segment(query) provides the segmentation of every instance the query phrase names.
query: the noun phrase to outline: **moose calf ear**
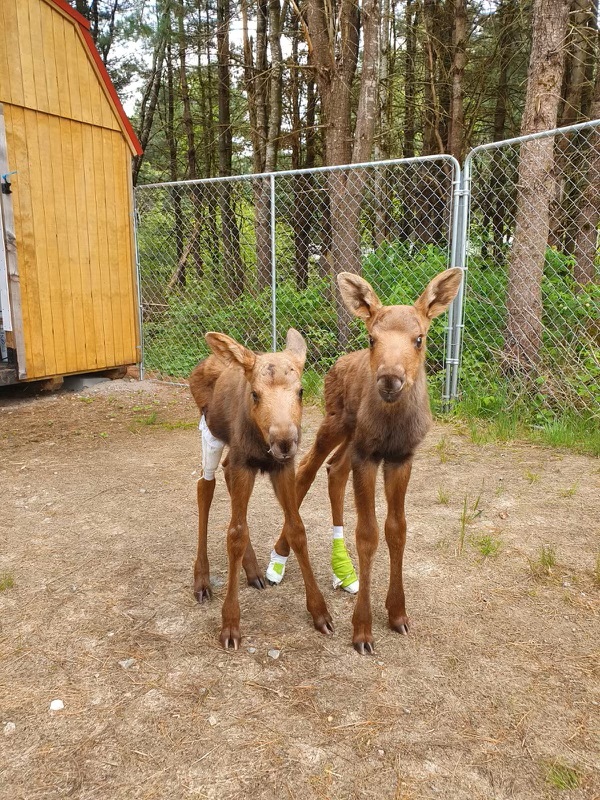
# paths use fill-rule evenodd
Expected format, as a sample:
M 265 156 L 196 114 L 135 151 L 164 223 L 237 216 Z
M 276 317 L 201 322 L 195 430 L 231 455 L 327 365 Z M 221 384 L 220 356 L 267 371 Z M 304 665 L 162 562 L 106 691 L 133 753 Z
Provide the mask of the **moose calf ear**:
M 446 310 L 458 292 L 462 278 L 462 270 L 459 268 L 451 268 L 439 274 L 434 278 L 430 282 L 422 294 L 414 304 L 415 308 L 428 319 L 432 319 L 438 316 Z
M 243 368 L 246 372 L 252 370 L 257 356 L 250 350 L 246 348 L 230 337 L 222 333 L 214 332 L 209 332 L 205 334 L 205 338 L 213 353 L 219 358 L 229 364 L 237 364 Z
M 362 319 L 366 322 L 370 320 L 378 309 L 382 307 L 382 303 L 369 283 L 359 276 L 351 273 L 343 272 L 337 275 L 337 280 L 343 302 L 350 313 Z
M 306 358 L 307 347 L 303 337 L 296 329 L 290 328 L 287 333 L 286 340 L 286 349 L 295 355 L 303 368 Z

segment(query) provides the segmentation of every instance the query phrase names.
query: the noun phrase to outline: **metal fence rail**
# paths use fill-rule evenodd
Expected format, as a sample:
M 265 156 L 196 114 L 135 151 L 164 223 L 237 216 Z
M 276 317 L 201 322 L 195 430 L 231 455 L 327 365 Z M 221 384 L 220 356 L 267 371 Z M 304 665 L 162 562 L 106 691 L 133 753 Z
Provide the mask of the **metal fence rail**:
M 431 394 L 443 407 L 459 398 L 479 416 L 503 410 L 523 416 L 527 425 L 547 424 L 562 414 L 600 415 L 600 302 L 598 236 L 600 220 L 600 120 L 478 147 L 467 156 L 462 174 L 457 160 L 445 155 L 339 167 L 141 186 L 136 189 L 136 219 L 145 374 L 162 380 L 181 381 L 207 352 L 203 334 L 209 330 L 223 330 L 256 351 L 281 348 L 288 326 L 299 328 L 308 343 L 306 379 L 317 387 L 322 376 L 342 352 L 366 345 L 364 330 L 341 306 L 333 277 L 337 271 L 360 271 L 386 303 L 412 303 L 433 275 L 450 265 L 464 267 L 467 277 L 447 316 L 434 322 L 428 340 Z

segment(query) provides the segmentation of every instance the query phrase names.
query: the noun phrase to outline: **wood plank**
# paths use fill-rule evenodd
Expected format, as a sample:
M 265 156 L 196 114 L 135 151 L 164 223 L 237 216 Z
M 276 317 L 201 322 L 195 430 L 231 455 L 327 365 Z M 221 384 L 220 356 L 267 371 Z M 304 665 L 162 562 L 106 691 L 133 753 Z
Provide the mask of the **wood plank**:
M 123 313 L 127 303 L 127 287 L 122 274 L 123 267 L 122 260 L 123 255 L 119 246 L 118 231 L 119 218 L 122 213 L 121 199 L 118 190 L 118 179 L 117 175 L 118 167 L 115 163 L 113 148 L 113 133 L 103 129 L 102 134 L 103 146 L 103 155 L 102 162 L 104 173 L 105 195 L 107 207 L 107 217 L 109 228 L 109 254 L 108 263 L 111 277 L 113 321 L 115 340 L 115 364 L 123 364 L 125 360 L 125 344 L 130 335 L 128 328 L 129 321 Z
M 64 38 L 68 80 L 64 86 L 64 91 L 68 93 L 70 99 L 71 109 L 70 117 L 76 120 L 91 121 L 91 116 L 89 110 L 90 99 L 82 80 L 80 56 L 79 50 L 80 46 L 79 38 L 72 23 L 64 22 Z
M 85 204 L 89 244 L 89 263 L 92 301 L 94 312 L 93 316 L 96 336 L 96 349 L 99 368 L 104 367 L 109 361 L 109 355 L 107 351 L 107 322 L 104 311 L 102 287 L 102 276 L 98 261 L 98 253 L 106 249 L 105 242 L 100 239 L 97 204 L 93 138 L 94 128 L 89 125 L 81 125 L 83 145 L 83 150 L 86 156 L 84 162 L 85 190 Z
M 62 245 L 69 255 L 67 260 L 70 276 L 70 291 L 74 332 L 75 370 L 84 371 L 91 368 L 88 363 L 86 343 L 86 322 L 83 311 L 83 296 L 79 245 L 78 228 L 82 223 L 78 211 L 75 187 L 76 169 L 72 135 L 72 127 L 76 124 L 66 120 L 59 120 L 59 127 L 60 131 L 59 140 L 62 153 L 62 163 L 64 210 L 64 216 L 62 225 L 63 235 L 67 241 Z
M 114 290 L 112 279 L 109 252 L 109 243 L 112 233 L 109 220 L 109 209 L 107 205 L 106 186 L 103 162 L 104 155 L 103 148 L 103 132 L 100 128 L 92 127 L 93 155 L 96 206 L 98 230 L 98 239 L 99 249 L 92 257 L 92 266 L 99 273 L 101 282 L 101 296 L 104 319 L 104 326 L 107 366 L 115 365 L 115 328 L 113 316 L 114 311 L 112 301 Z
M 134 279 L 135 269 L 132 259 L 132 210 L 128 186 L 130 170 L 130 161 L 129 148 L 122 138 L 113 135 L 112 139 L 114 164 L 115 194 L 115 206 L 117 213 L 115 232 L 119 252 L 118 262 L 122 294 L 121 313 L 124 349 L 123 355 L 125 363 L 136 363 L 138 359 L 136 329 L 135 283 Z
M 128 208 L 130 209 L 129 228 L 128 232 L 129 238 L 132 270 L 131 274 L 134 318 L 135 363 L 141 364 L 142 360 L 140 306 L 141 301 L 140 293 L 135 233 L 135 202 L 133 185 L 132 162 L 132 156 L 128 151 L 127 162 L 127 182 Z
M 27 363 L 26 358 L 20 283 L 18 257 L 16 245 L 17 241 L 16 235 L 12 195 L 0 194 L 0 213 L 2 217 L 8 272 L 13 334 L 16 346 L 19 372 L 19 377 L 27 378 Z M 3 107 L 0 103 L 0 173 L 5 174 L 11 170 L 12 156 L 9 156 L 8 150 L 5 119 Z
M 75 329 L 73 295 L 71 283 L 71 268 L 68 244 L 65 228 L 66 211 L 65 196 L 65 174 L 62 155 L 60 118 L 47 116 L 48 125 L 50 158 L 47 168 L 51 188 L 51 202 L 47 202 L 46 208 L 51 212 L 45 216 L 48 224 L 46 231 L 48 246 L 49 262 L 57 283 L 63 323 L 63 341 L 59 342 L 55 337 L 56 356 L 64 354 L 64 366 L 59 372 L 68 373 L 77 371 L 78 362 L 77 353 L 77 338 Z
M 65 33 L 65 39 L 67 43 L 67 59 L 69 63 L 69 75 L 75 80 L 71 82 L 71 92 L 75 92 L 74 86 L 78 83 L 81 108 L 79 119 L 90 124 L 94 124 L 94 115 L 92 109 L 92 98 L 91 79 L 96 80 L 88 66 L 87 55 L 82 51 L 83 44 L 81 38 L 72 25 Z
M 79 258 L 79 273 L 81 285 L 81 307 L 84 323 L 85 350 L 87 369 L 94 369 L 98 367 L 98 348 L 96 328 L 95 310 L 92 295 L 92 286 L 90 266 L 90 240 L 88 229 L 95 219 L 95 207 L 92 214 L 87 204 L 85 171 L 84 167 L 87 155 L 84 149 L 83 134 L 84 126 L 80 123 L 68 121 L 73 161 L 74 188 L 75 192 L 74 206 L 75 212 L 71 227 L 77 235 L 77 239 Z M 84 225 L 78 209 L 86 209 Z
M 51 256 L 48 250 L 47 230 L 51 227 L 50 221 L 54 219 L 54 212 L 51 194 L 51 184 L 46 167 L 50 159 L 50 150 L 48 140 L 47 116 L 33 111 L 25 111 L 25 123 L 31 178 L 31 211 L 33 224 L 40 307 L 42 322 L 42 334 L 44 339 L 45 375 L 56 375 L 63 371 L 64 363 L 64 349 L 60 352 L 61 344 L 64 340 L 64 332 L 60 302 L 60 294 L 55 275 L 50 262 Z
M 14 4 L 13 0 L 5 0 L 5 3 L 0 4 L 0 103 L 9 103 L 14 102 L 13 97 L 13 92 L 11 84 L 11 73 L 9 53 L 9 48 L 14 47 L 14 42 L 17 41 L 17 35 L 16 24 L 13 20 L 14 12 Z M 17 51 L 17 60 L 20 66 L 20 58 Z
M 36 109 L 48 113 L 50 109 L 49 105 L 45 62 L 52 59 L 52 51 L 47 42 L 44 42 L 42 34 L 41 7 L 39 0 L 21 0 L 29 6 L 29 35 L 31 43 L 31 49 L 33 60 L 33 75 L 36 98 Z
M 18 29 L 17 44 L 21 59 L 21 72 L 23 87 L 23 104 L 31 108 L 36 108 L 37 99 L 36 94 L 34 74 L 34 61 L 31 42 L 29 24 L 29 10 L 28 3 L 17 2 L 16 12 Z M 15 49 L 15 44 L 13 44 L 11 49 Z
M 48 99 L 48 113 L 61 115 L 63 109 L 60 102 L 59 81 L 59 75 L 64 76 L 63 80 L 67 80 L 67 75 L 59 67 L 59 61 L 64 71 L 64 38 L 60 34 L 57 42 L 55 41 L 54 26 L 54 20 L 57 16 L 49 5 L 41 3 L 41 28 L 44 51 L 43 58 L 45 70 Z
M 31 198 L 31 172 L 29 160 L 29 146 L 34 144 L 28 141 L 25 122 L 25 113 L 22 108 L 5 106 L 10 153 L 17 172 L 13 185 L 13 204 L 18 253 L 18 265 L 23 321 L 23 332 L 26 368 L 28 377 L 43 377 L 47 374 L 44 350 L 44 341 L 40 303 L 36 254 Z

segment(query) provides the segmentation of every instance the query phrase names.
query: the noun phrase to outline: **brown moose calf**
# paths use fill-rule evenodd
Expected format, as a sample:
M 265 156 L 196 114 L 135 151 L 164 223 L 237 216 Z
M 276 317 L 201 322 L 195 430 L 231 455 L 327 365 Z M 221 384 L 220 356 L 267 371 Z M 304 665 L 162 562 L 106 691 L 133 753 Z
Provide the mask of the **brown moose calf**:
M 247 508 L 258 470 L 268 473 L 284 513 L 283 534 L 297 556 L 305 583 L 307 606 L 317 630 L 327 634 L 333 630 L 330 616 L 313 574 L 308 555 L 305 529 L 299 514 L 295 484 L 295 455 L 299 444 L 302 409 L 301 377 L 306 355 L 306 345 L 301 335 L 292 328 L 287 333 L 286 348 L 282 353 L 256 354 L 222 333 L 206 333 L 206 339 L 213 353 L 195 368 L 189 379 L 191 392 L 203 416 L 202 425 L 208 428 L 210 441 L 230 446 L 223 465 L 225 478 L 231 501 L 231 521 L 227 532 L 228 572 L 227 592 L 222 611 L 221 643 L 226 648 L 238 649 L 240 643 L 238 585 L 240 568 L 243 564 L 249 584 L 261 590 L 264 585 L 250 540 L 247 519 Z M 215 486 L 214 471 L 220 457 L 219 449 L 216 462 L 208 475 L 200 478 L 197 485 L 199 520 L 198 551 L 194 569 L 194 593 L 199 602 L 212 598 L 207 551 L 207 524 Z
M 343 526 L 343 507 L 345 487 L 352 470 L 357 519 L 356 540 L 359 563 L 359 589 L 353 619 L 353 644 L 358 653 L 373 652 L 372 619 L 370 600 L 371 567 L 379 536 L 375 510 L 375 482 L 379 464 L 383 462 L 384 484 L 388 510 L 385 526 L 385 534 L 390 556 L 390 580 L 386 603 L 391 629 L 403 634 L 407 633 L 409 621 L 406 614 L 402 570 L 406 533 L 404 504 L 414 451 L 429 429 L 431 418 L 425 371 L 425 339 L 432 319 L 444 312 L 457 293 L 461 280 L 461 269 L 455 268 L 444 271 L 433 279 L 413 306 L 384 306 L 368 283 L 356 274 L 340 273 L 338 282 L 344 303 L 350 312 L 365 322 L 369 336 L 369 348 L 342 356 L 329 371 L 325 381 L 326 414 L 312 447 L 299 466 L 296 483 L 297 499 L 301 503 L 325 458 L 336 449 L 328 464 L 329 493 L 334 526 Z M 289 554 L 290 548 L 285 529 L 275 545 L 275 551 L 283 557 Z

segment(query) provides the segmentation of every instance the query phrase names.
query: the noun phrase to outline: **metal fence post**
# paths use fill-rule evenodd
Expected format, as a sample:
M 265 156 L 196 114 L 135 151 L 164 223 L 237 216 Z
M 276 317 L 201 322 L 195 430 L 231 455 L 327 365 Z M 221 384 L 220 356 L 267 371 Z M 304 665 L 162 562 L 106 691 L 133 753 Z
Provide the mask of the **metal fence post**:
M 445 345 L 445 366 L 444 387 L 442 397 L 442 411 L 448 411 L 450 407 L 452 378 L 454 370 L 453 346 L 454 338 L 455 320 L 459 308 L 455 299 L 448 309 Z M 457 253 L 460 246 L 459 223 L 461 201 L 462 175 L 460 168 L 456 168 L 453 184 L 452 207 L 450 263 L 450 267 L 458 266 L 458 258 Z
M 450 404 L 457 400 L 458 394 L 458 387 L 460 368 L 462 341 L 462 333 L 464 328 L 465 298 L 467 275 L 467 243 L 468 223 L 470 208 L 470 164 L 469 157 L 467 157 L 461 175 L 461 184 L 458 194 L 457 243 L 454 266 L 459 267 L 463 270 L 463 279 L 456 298 L 453 303 L 454 309 L 454 323 L 451 359 L 452 359 L 451 382 L 449 396 Z
M 276 290 L 276 232 L 275 228 L 276 222 L 275 189 L 275 174 L 271 173 L 270 178 L 270 211 L 271 245 L 271 281 L 272 303 L 272 349 L 275 353 L 277 349 L 277 313 Z

